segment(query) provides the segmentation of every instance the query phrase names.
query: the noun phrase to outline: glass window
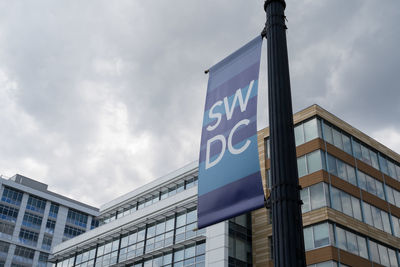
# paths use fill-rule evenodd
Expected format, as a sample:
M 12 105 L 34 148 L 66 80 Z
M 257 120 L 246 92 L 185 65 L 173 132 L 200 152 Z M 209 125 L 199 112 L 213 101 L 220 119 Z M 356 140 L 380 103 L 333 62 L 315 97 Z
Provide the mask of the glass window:
M 328 172 L 336 176 L 338 176 L 337 168 L 336 163 L 336 159 L 332 156 L 329 154 L 328 155 Z
M 0 204 L 0 218 L 1 218 L 8 221 L 15 222 L 18 216 L 19 209 L 17 208 L 10 207 L 2 204 Z
M 343 146 L 344 151 L 351 155 L 352 155 L 351 140 L 347 135 L 342 134 Z
M 388 166 L 389 176 L 391 176 L 391 177 L 396 179 L 397 178 L 396 169 L 395 171 L 395 166 L 392 162 L 388 160 L 387 162 Z
M 296 146 L 300 145 L 304 143 L 304 139 L 303 124 L 301 124 L 297 126 L 294 129 L 295 136 L 295 140 Z
M 338 177 L 342 178 L 342 179 L 347 181 L 347 177 L 346 166 L 342 161 L 338 160 L 336 160 L 337 164 L 338 173 Z
M 140 228 L 137 234 L 137 241 L 143 241 L 145 238 L 145 228 Z
M 179 214 L 176 219 L 176 227 L 180 227 L 186 224 L 186 213 L 181 213 L 183 214 Z
M 357 242 L 356 235 L 350 232 L 346 231 L 347 247 L 348 251 L 354 254 L 358 254 L 358 247 Z
M 358 236 L 357 235 L 357 240 L 359 252 L 359 255 L 364 258 L 368 259 L 368 252 L 367 248 L 366 239 L 364 237 Z
M 397 175 L 397 180 L 400 181 L 400 166 L 397 165 L 395 166 Z
M 379 263 L 380 263 L 378 248 L 377 244 L 374 242 L 370 240 L 369 243 L 370 252 L 372 261 Z
M 312 227 L 306 227 L 308 228 L 304 228 L 304 232 L 305 248 L 307 250 L 312 249 L 314 248 L 313 239 Z
M 46 200 L 44 199 L 39 198 L 35 196 L 30 195 L 28 199 L 28 202 L 26 208 L 43 214 L 46 204 Z
M 389 216 L 387 212 L 382 211 L 380 212 L 381 214 L 383 226 L 383 230 L 388 233 L 392 234 L 389 218 Z
M 191 210 L 193 211 L 189 211 L 187 214 L 187 224 L 193 223 L 193 222 L 197 221 L 197 210 Z
M 304 156 L 297 158 L 297 162 L 298 170 L 299 177 L 305 176 L 307 174 L 306 163 L 306 157 Z
M 359 187 L 364 190 L 367 191 L 367 184 L 366 177 L 364 173 L 359 171 L 358 169 L 357 172 L 358 179 L 359 185 Z
M 383 225 L 381 216 L 380 211 L 380 210 L 373 206 L 371 206 L 371 211 L 374 224 L 375 227 L 381 230 L 383 230 Z
M 386 159 L 384 158 L 380 155 L 378 157 L 381 169 L 382 172 L 388 175 L 388 168 Z
M 268 160 L 270 157 L 270 140 L 268 137 L 266 140 L 266 156 Z
M 304 128 L 305 142 L 307 142 L 314 139 L 319 137 L 318 124 L 318 122 L 316 118 L 313 119 L 304 123 Z
M 399 219 L 395 217 L 392 214 L 392 218 L 393 226 L 394 234 L 396 237 L 400 237 L 400 223 Z
M 343 192 L 341 192 L 341 197 L 343 212 L 344 213 L 347 215 L 352 216 L 352 212 L 351 201 L 350 195 L 347 194 Z
M 360 143 L 359 143 L 353 139 L 353 146 L 354 156 L 359 159 L 363 158 L 362 157 L 361 151 L 361 147 Z
M 332 129 L 333 135 L 333 139 L 334 145 L 342 150 L 343 150 L 343 144 L 341 136 L 341 133 L 336 130 L 337 129 Z
M 314 233 L 314 244 L 316 248 L 319 247 L 327 245 L 329 245 L 329 226 L 327 223 L 323 223 L 323 224 L 316 225 L 313 227 Z
M 10 203 L 15 205 L 18 206 L 20 205 L 22 199 L 23 193 L 24 192 L 18 191 L 18 190 L 6 187 L 4 187 L 3 194 L 1 200 L 4 202 Z
M 347 250 L 347 246 L 346 235 L 345 231 L 339 227 L 336 227 L 337 239 L 337 244 L 336 244 L 340 249 Z
M 359 220 L 360 221 L 362 221 L 361 209 L 360 200 L 354 197 L 351 197 L 353 212 L 353 217 Z
M 383 183 L 379 181 L 375 180 L 376 190 L 377 195 L 376 193 L 376 195 L 382 199 L 385 199 L 383 187 Z
M 400 192 L 396 190 L 393 190 L 394 199 L 395 199 L 396 206 L 400 207 Z
M 307 159 L 308 173 L 312 173 L 314 172 L 322 169 L 321 154 L 322 153 L 318 150 L 307 154 Z
M 332 131 L 331 127 L 325 123 L 324 122 L 323 127 L 324 139 L 329 143 L 333 144 L 333 140 Z
M 379 166 L 377 153 L 374 152 L 370 150 L 370 153 L 372 165 L 373 167 L 379 170 Z
M 367 187 L 367 191 L 375 195 L 377 195 L 377 191 L 375 181 L 376 180 L 371 177 L 367 175 L 366 174 Z
M 319 183 L 310 187 L 311 203 L 311 207 L 312 209 L 316 209 L 321 207 L 326 206 L 325 196 L 324 192 L 324 188 L 323 183 Z
M 171 218 L 167 218 L 166 225 L 166 231 L 170 231 L 170 230 L 174 229 L 174 217 L 169 217 Z
M 372 165 L 371 162 L 369 153 L 369 149 L 367 148 L 363 145 L 361 145 L 361 152 L 362 160 L 366 163 L 370 165 Z
M 378 245 L 378 249 L 380 257 L 380 263 L 385 266 L 389 266 L 389 258 L 387 250 L 387 248 L 379 244 Z
M 310 203 L 309 192 L 308 188 L 304 188 L 306 189 L 302 189 L 300 195 L 301 193 L 301 199 L 303 202 L 302 209 L 302 213 L 306 213 L 304 212 L 310 211 Z
M 342 204 L 340 195 L 340 191 L 334 187 L 331 187 L 332 201 L 332 208 L 339 211 L 342 211 Z
M 184 252 L 185 258 L 190 258 L 195 256 L 195 246 L 191 246 L 186 248 L 185 249 L 185 254 Z
M 174 252 L 174 262 L 176 262 L 180 261 L 184 259 L 184 251 L 185 250 L 181 249 Z
M 371 210 L 371 206 L 365 202 L 363 202 L 363 204 L 364 218 L 366 223 L 373 226 L 374 225 L 373 222 Z
M 355 169 L 351 166 L 346 164 L 346 169 L 347 173 L 348 181 L 349 182 L 354 185 L 357 186 L 357 182 L 356 178 Z
M 389 256 L 390 266 L 398 266 L 398 262 L 396 256 L 396 254 L 394 250 L 388 248 L 388 252 Z

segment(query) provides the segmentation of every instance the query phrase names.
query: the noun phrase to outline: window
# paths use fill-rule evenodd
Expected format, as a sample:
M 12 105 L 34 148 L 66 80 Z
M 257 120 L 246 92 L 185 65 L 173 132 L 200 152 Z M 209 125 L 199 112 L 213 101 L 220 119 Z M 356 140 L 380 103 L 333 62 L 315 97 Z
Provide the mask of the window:
M 7 257 L 10 243 L 4 242 L 5 241 L 0 241 L 0 259 L 4 258 L 5 260 Z
M 108 266 L 113 265 L 117 263 L 118 250 L 119 246 L 119 239 L 115 239 L 115 240 L 109 242 L 102 245 L 98 248 L 96 262 L 96 266 Z
M 325 141 L 333 145 L 349 154 L 352 154 L 352 150 L 351 141 L 350 137 L 346 134 L 333 126 L 324 121 L 324 128 L 323 126 L 324 133 L 324 137 Z
M 64 237 L 71 238 L 72 238 L 81 234 L 85 232 L 85 230 L 80 229 L 66 225 L 64 231 Z
M 267 159 L 270 159 L 270 138 L 266 138 L 265 143 L 265 154 Z M 296 132 L 296 128 L 295 126 L 295 130 Z M 296 134 L 295 135 L 296 137 Z M 297 141 L 296 142 L 297 144 Z
M 303 201 L 302 210 L 303 213 L 312 210 L 317 209 L 321 207 L 327 206 L 329 202 L 329 196 L 328 185 L 324 183 L 319 183 L 301 190 L 301 200 Z
M 47 235 L 44 235 L 42 243 L 42 249 L 50 251 L 52 243 L 52 237 Z
M 14 259 L 16 259 L 22 262 L 27 263 L 31 263 L 34 257 L 35 250 L 20 246 L 16 246 L 14 254 Z
M 78 211 L 70 209 L 69 208 L 67 218 L 67 222 L 81 227 L 86 228 L 87 225 L 88 215 L 79 211 Z
M 400 238 L 400 219 L 392 215 L 391 214 L 393 225 L 393 229 L 394 233 L 393 233 L 395 236 Z
M 365 145 L 360 143 L 360 142 L 353 139 L 354 155 L 355 157 L 369 165 L 373 166 L 374 168 L 379 169 L 379 166 L 377 153 L 370 149 Z
M 38 240 L 38 236 L 39 234 L 35 232 L 27 230 L 22 228 L 20 231 L 19 236 L 19 240 L 21 243 L 33 246 L 36 246 L 36 244 Z
M 82 267 L 85 266 L 94 266 L 94 262 L 96 250 L 96 248 L 92 248 L 88 250 L 79 254 L 77 254 L 76 261 L 76 265 L 81 264 Z
M 299 177 L 301 177 L 314 172 L 325 168 L 324 162 L 325 162 L 324 158 L 324 154 L 320 150 L 316 150 L 301 157 L 297 158 L 297 164 Z
M 193 243 L 179 249 L 170 250 L 163 253 L 156 254 L 146 258 L 147 259 L 142 259 L 129 266 L 136 267 L 149 267 L 153 266 L 161 267 L 161 266 L 165 267 L 177 266 L 188 266 L 205 267 L 205 242 L 196 242 L 198 243 Z M 173 254 L 174 256 L 174 263 L 173 260 Z
M 58 211 L 59 209 L 59 205 L 54 203 L 51 203 L 49 214 L 49 217 L 56 218 L 57 218 Z
M 355 171 L 354 167 L 353 167 L 334 157 L 332 155 L 328 154 L 328 172 L 352 184 L 356 186 L 357 186 Z
M 42 252 L 40 252 L 38 262 L 38 266 L 41 267 L 47 267 L 47 263 L 49 256 L 49 254 Z
M 377 263 L 379 263 L 385 266 L 398 266 L 398 262 L 396 258 L 396 252 L 392 249 L 380 244 L 375 242 L 371 240 L 369 240 L 369 244 L 371 256 L 371 260 Z
M 365 222 L 370 225 L 375 227 L 388 233 L 392 234 L 389 220 L 389 216 L 388 213 L 378 208 L 363 201 L 363 208 L 365 216 Z
M 388 200 L 388 202 L 400 208 L 400 192 L 393 188 L 387 185 L 385 186 Z
M 336 210 L 345 213 L 345 214 L 354 218 L 360 221 L 362 221 L 361 211 L 360 200 L 350 195 L 345 192 L 334 187 L 331 187 L 332 206 L 331 207 Z
M 11 207 L 1 204 L 0 205 L 0 218 L 1 218 L 8 221 L 15 222 L 16 222 L 17 217 L 18 215 L 18 211 L 20 211 L 16 208 Z
M 380 198 L 385 200 L 385 197 L 383 187 L 383 183 L 372 177 L 358 170 L 357 169 L 357 174 L 359 182 L 359 187 L 364 190 L 379 197 Z
M 5 223 L 0 221 L 0 237 L 1 237 L 5 239 L 11 240 L 12 238 L 13 233 L 14 229 L 14 225 Z
M 304 228 L 304 232 L 305 248 L 307 250 L 309 250 L 329 245 L 331 244 L 332 238 L 331 239 L 332 234 L 331 225 L 326 222 L 324 223 L 323 223 L 307 227 Z
M 7 187 L 5 187 L 3 191 L 2 199 L 1 200 L 8 203 L 18 206 L 20 205 L 22 198 L 23 194 L 24 193 L 18 190 Z
M 320 131 L 320 120 L 316 118 L 314 118 L 306 122 L 304 122 L 294 127 L 296 146 L 297 146 L 312 140 L 321 136 Z
M 366 239 L 363 237 L 346 230 L 340 226 L 336 226 L 336 235 L 337 239 L 336 242 L 336 246 L 351 253 L 355 254 L 364 258 L 368 259 L 368 252 L 367 248 Z
M 92 218 L 91 225 L 91 229 L 97 228 L 99 225 L 99 220 L 98 220 L 94 218 Z
M 48 218 L 46 225 L 46 230 L 44 230 L 48 233 L 53 234 L 54 232 L 56 221 L 49 219 Z
M 390 160 L 385 158 L 381 155 L 379 155 L 379 162 L 381 167 L 381 171 L 387 175 L 397 180 L 398 181 L 400 181 L 400 167 L 399 165 L 394 163 Z
M 251 225 L 251 213 L 247 213 L 236 217 L 229 220 L 229 266 L 251 266 L 252 262 L 252 246 L 251 242 L 252 238 Z
M 40 230 L 42 222 L 42 217 L 34 214 L 28 213 L 30 212 L 25 212 L 22 224 L 25 226 L 38 230 Z
M 46 204 L 46 200 L 39 198 L 35 196 L 30 195 L 28 199 L 28 202 L 26 208 L 30 210 L 38 212 L 43 214 L 45 209 Z
M 186 246 L 182 249 L 181 249 L 174 251 L 174 266 L 192 266 L 192 264 L 196 266 L 205 266 L 204 264 L 205 256 L 204 258 L 205 248 L 205 244 L 204 242 L 200 242 L 195 245 L 190 245 Z

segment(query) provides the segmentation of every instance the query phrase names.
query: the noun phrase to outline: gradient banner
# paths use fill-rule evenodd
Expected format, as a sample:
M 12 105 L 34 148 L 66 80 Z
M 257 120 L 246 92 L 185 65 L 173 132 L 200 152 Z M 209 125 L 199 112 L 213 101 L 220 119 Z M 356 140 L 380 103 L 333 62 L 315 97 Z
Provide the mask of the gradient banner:
M 264 205 L 264 195 L 261 178 L 258 153 L 257 136 L 257 96 L 262 40 L 261 36 L 256 38 L 214 66 L 209 71 L 209 78 L 203 123 L 199 161 L 198 210 L 198 227 L 202 228 L 236 216 L 249 211 L 260 208 Z

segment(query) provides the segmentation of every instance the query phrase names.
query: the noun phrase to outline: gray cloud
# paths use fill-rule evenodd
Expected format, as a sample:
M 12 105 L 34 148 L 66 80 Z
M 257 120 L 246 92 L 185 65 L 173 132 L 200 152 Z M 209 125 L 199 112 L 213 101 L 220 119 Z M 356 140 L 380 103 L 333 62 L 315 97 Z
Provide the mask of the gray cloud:
M 260 33 L 265 22 L 263 1 L 189 1 L 179 0 L 154 2 L 150 1 L 41 1 L 18 3 L 0 0 L 0 141 L 0 173 L 7 175 L 20 173 L 48 183 L 52 190 L 97 206 L 197 158 L 207 78 L 202 72 Z M 400 145 L 396 138 L 400 134 L 397 80 L 399 65 L 399 31 L 396 27 L 400 10 L 398 1 L 288 0 L 287 5 L 289 49 L 294 109 L 298 110 L 312 104 L 317 103 L 399 152 Z M 262 125 L 267 115 L 260 115 Z M 261 89 L 267 85 L 265 81 L 260 83 Z M 265 61 L 262 75 L 265 79 Z

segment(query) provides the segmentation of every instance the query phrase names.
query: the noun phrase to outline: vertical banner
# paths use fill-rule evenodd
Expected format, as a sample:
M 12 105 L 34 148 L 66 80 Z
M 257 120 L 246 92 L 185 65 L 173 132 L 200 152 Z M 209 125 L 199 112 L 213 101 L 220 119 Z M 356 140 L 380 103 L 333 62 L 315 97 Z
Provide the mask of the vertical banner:
M 264 195 L 261 178 L 258 153 L 257 136 L 257 99 L 262 37 L 259 36 L 217 64 L 210 68 L 202 132 L 199 162 L 198 209 L 198 227 L 202 228 L 264 206 Z

